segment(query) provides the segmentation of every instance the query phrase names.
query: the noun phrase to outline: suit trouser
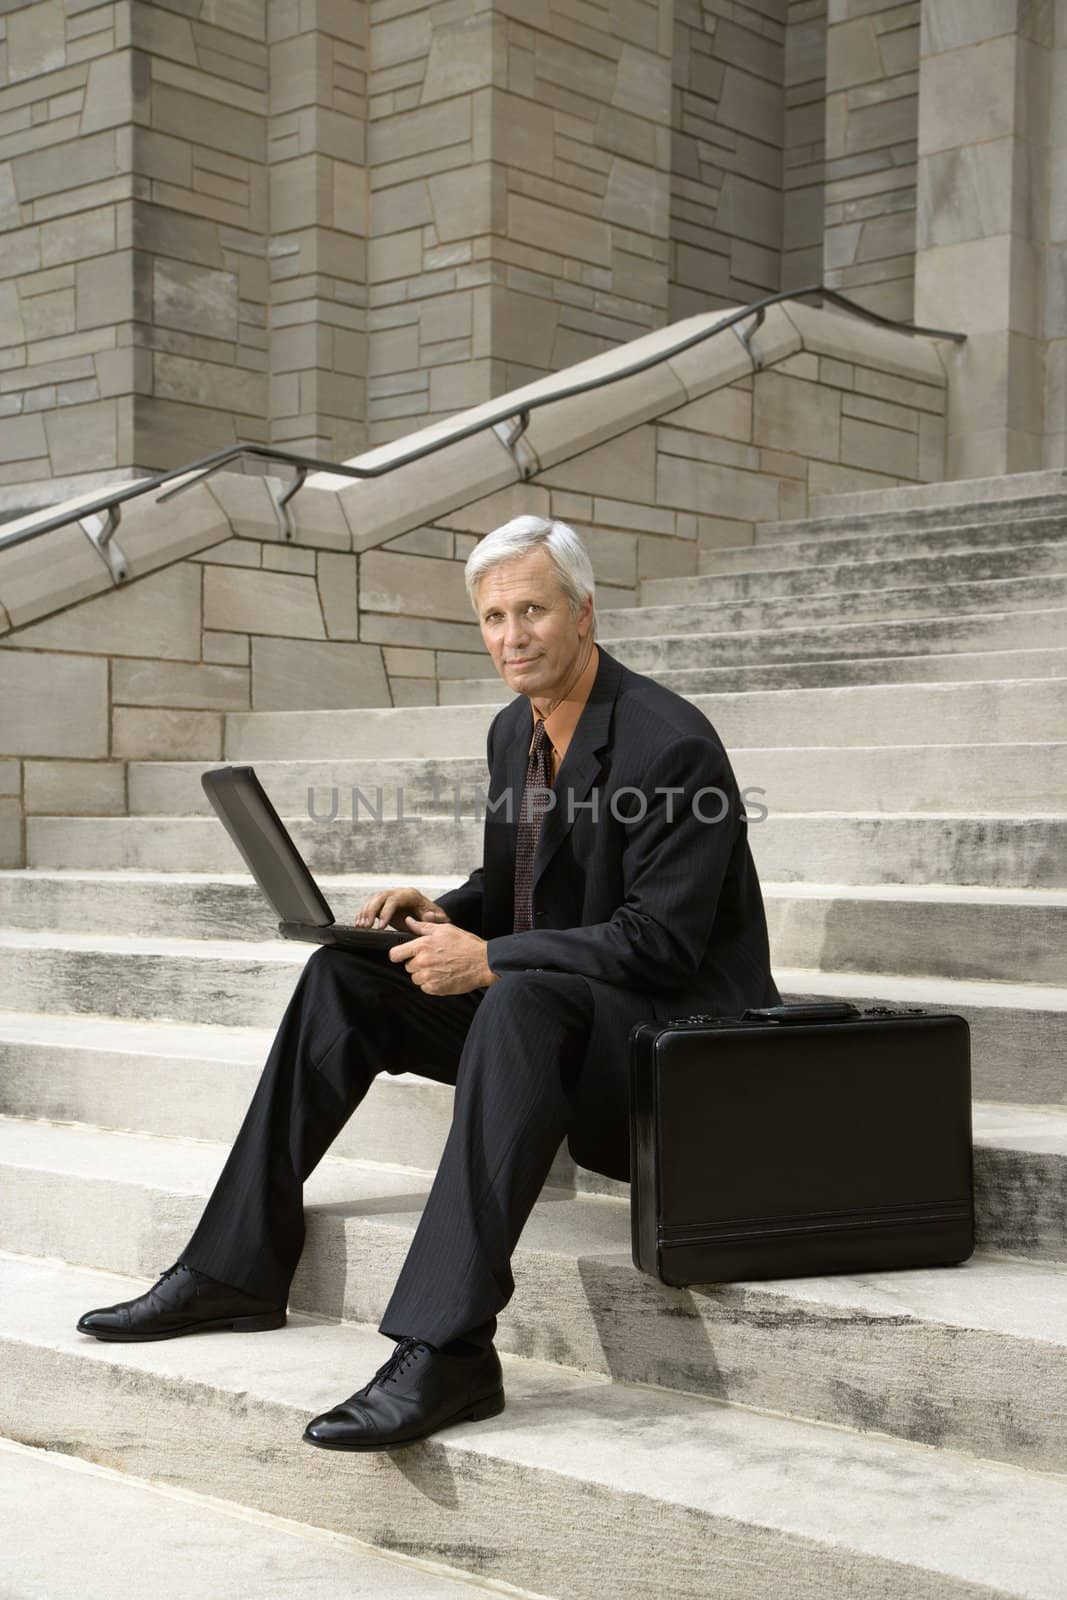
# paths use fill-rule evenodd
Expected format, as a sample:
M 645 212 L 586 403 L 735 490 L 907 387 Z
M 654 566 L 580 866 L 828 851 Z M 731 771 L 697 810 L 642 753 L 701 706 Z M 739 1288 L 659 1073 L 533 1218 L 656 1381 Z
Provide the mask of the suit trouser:
M 578 975 L 536 970 L 502 975 L 491 985 L 459 995 L 429 995 L 415 984 L 401 961 L 324 946 L 309 956 L 282 1020 L 245 1118 L 195 1231 L 179 1258 L 219 1280 L 284 1305 L 306 1236 L 301 1188 L 380 1072 L 411 1072 L 455 1085 L 452 1123 L 427 1201 L 378 1331 L 396 1339 L 411 1334 L 439 1346 L 458 1338 L 487 1347 L 496 1331 L 496 1316 L 515 1291 L 509 1260 L 570 1123 L 571 1094 L 588 1042 L 595 1007 L 590 985 Z

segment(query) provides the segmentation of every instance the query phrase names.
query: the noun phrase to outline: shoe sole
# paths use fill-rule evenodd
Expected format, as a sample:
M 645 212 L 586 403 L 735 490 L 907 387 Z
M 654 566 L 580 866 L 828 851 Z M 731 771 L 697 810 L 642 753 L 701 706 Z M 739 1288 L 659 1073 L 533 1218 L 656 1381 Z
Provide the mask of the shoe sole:
M 152 1332 L 127 1332 L 89 1329 L 77 1325 L 76 1331 L 109 1342 L 143 1342 L 183 1336 L 206 1331 L 230 1331 L 241 1332 L 264 1331 L 285 1326 L 287 1319 L 287 1312 L 199 1322 L 185 1327 Z
M 463 1422 L 485 1420 L 501 1413 L 505 1408 L 505 1392 L 501 1389 L 494 1394 L 467 1407 L 424 1433 L 393 1441 L 329 1442 L 314 1439 L 305 1432 L 303 1441 L 320 1448 L 349 1451 L 367 1451 L 398 1448 L 408 1444 L 419 1442 L 443 1429 Z

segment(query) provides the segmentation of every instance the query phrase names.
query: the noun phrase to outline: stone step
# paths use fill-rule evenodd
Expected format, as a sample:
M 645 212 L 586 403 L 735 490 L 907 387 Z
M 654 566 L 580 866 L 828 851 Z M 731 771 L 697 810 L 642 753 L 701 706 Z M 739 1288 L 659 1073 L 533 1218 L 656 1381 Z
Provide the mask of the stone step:
M 720 1404 L 713 1400 L 504 1356 L 507 1410 L 488 1421 L 457 1426 L 385 1459 L 314 1451 L 299 1440 L 305 1423 L 368 1379 L 394 1347 L 371 1327 L 294 1315 L 285 1328 L 259 1335 L 254 1362 L 239 1335 L 114 1346 L 73 1331 L 82 1310 L 138 1294 L 152 1281 L 9 1257 L 0 1261 L 0 1341 L 9 1378 L 0 1395 L 0 1431 L 29 1443 L 61 1441 L 64 1454 L 107 1459 L 113 1466 L 422 1557 L 453 1561 L 475 1575 L 552 1593 L 566 1571 L 568 1600 L 601 1600 L 607 1573 L 617 1600 L 729 1592 L 737 1600 L 780 1593 L 783 1569 L 796 1595 L 875 1594 L 885 1600 L 1054 1600 L 1067 1551 L 1067 1484 L 1058 1476 Z
M 750 805 L 749 839 L 760 877 L 768 882 L 942 884 L 1049 889 L 1067 887 L 1067 816 L 1046 814 L 1024 817 L 987 813 L 772 812 L 759 821 L 754 800 Z M 242 870 L 243 859 L 215 817 L 41 817 L 26 820 L 27 865 L 33 869 L 130 870 L 229 873 Z M 482 858 L 483 825 L 468 811 L 458 822 L 449 816 L 397 817 L 386 808 L 381 823 L 361 809 L 354 823 L 347 805 L 335 821 L 313 821 L 306 816 L 286 819 L 288 829 L 314 874 L 373 873 L 394 881 L 469 872 Z
M 0 1011 L 0 1114 L 92 1125 L 160 1136 L 233 1141 L 273 1040 L 273 1028 Z M 929 1004 L 932 1010 L 955 1009 L 969 1018 L 972 1040 L 976 1140 L 982 1146 L 980 1181 L 985 1187 L 985 1227 L 990 1232 L 995 1214 L 1004 1213 L 1003 1235 L 1019 1234 L 1026 1209 L 1008 1205 L 1003 1196 L 1022 1192 L 1013 1171 L 1022 1160 L 1044 1190 L 1061 1187 L 1056 1144 L 1062 1149 L 1063 1111 L 1056 1109 L 1052 1078 L 1056 1077 L 1061 1105 L 1067 1098 L 1062 1056 L 1067 991 L 1017 986 L 939 985 L 930 1000 L 931 981 L 905 989 L 899 978 L 892 993 L 874 997 L 884 1004 Z M 337 1155 L 392 1165 L 401 1150 L 409 1166 L 435 1170 L 451 1119 L 452 1089 L 418 1075 L 416 1071 L 378 1075 L 357 1117 L 350 1120 L 331 1148 Z M 996 1035 L 996 1018 L 1007 1019 L 1026 1048 L 1035 1045 L 1034 1019 L 1058 1020 L 1060 1035 L 1043 1056 L 1035 1049 L 1026 1065 L 1043 1095 L 1028 1098 L 1038 1106 L 1002 1103 L 1012 1091 L 1023 1101 L 1028 1085 L 1023 1069 L 1004 1079 L 998 1103 L 986 1098 L 983 1058 Z M 562 1144 L 549 1183 L 576 1193 L 628 1196 L 628 1186 L 575 1164 Z M 1058 1005 L 1058 1012 L 1027 1007 Z M 861 1005 L 872 1001 L 850 994 Z
M 688 604 L 650 604 L 599 611 L 599 636 L 614 653 L 617 644 L 639 638 L 668 640 L 685 635 L 704 637 L 766 631 L 783 625 L 793 632 L 818 627 L 833 628 L 844 621 L 852 629 L 865 620 L 880 624 L 916 619 L 935 621 L 1017 613 L 1018 633 L 1011 643 L 1025 645 L 1025 620 L 1035 613 L 1045 619 L 1045 643 L 1056 645 L 1067 636 L 1067 578 L 1057 574 L 888 588 L 862 586 L 836 591 L 746 599 L 698 597 Z M 1053 607 L 1060 611 L 1059 637 L 1048 631 Z
M 1055 983 L 1062 973 L 1062 950 L 1067 943 L 1067 892 L 932 886 L 781 885 L 762 883 L 774 966 L 892 973 L 1007 982 Z M 38 932 L 61 931 L 153 937 L 266 940 L 276 937 L 277 919 L 251 877 L 233 874 L 218 878 L 202 874 L 76 872 L 0 869 L 0 927 Z M 349 875 L 323 877 L 319 882 L 338 923 L 351 923 L 368 896 L 383 885 L 377 877 Z M 419 884 L 432 899 L 463 880 L 453 875 Z
M 1000 479 L 971 480 L 963 494 L 957 493 L 962 483 L 898 486 L 897 491 L 862 491 L 815 499 L 812 516 L 800 519 L 762 523 L 757 526 L 757 543 L 773 543 L 805 537 L 833 537 L 839 532 L 867 533 L 880 530 L 886 533 L 937 530 L 983 525 L 1010 528 L 1022 522 L 1067 516 L 1067 479 L 1034 494 L 1014 474 Z
M 949 554 L 929 554 L 911 557 L 859 558 L 834 563 L 786 560 L 781 567 L 726 572 L 711 568 L 694 577 L 645 579 L 641 584 L 640 606 L 737 602 L 792 596 L 827 594 L 843 595 L 862 590 L 894 592 L 923 584 L 934 587 L 1023 578 L 1031 580 L 1041 574 L 1063 574 L 1067 569 L 1067 524 L 1061 537 L 1032 545 L 998 546 Z
M 959 745 L 918 744 L 832 747 L 821 741 L 808 745 L 797 736 L 789 747 L 728 747 L 737 782 L 767 806 L 792 812 L 838 808 L 844 800 L 850 810 L 949 810 L 965 797 L 969 808 L 1020 813 L 1056 811 L 1067 804 L 1067 743 L 1043 742 Z M 380 809 L 385 816 L 403 814 L 422 814 L 436 805 L 450 811 L 458 799 L 467 810 L 476 794 L 488 796 L 488 770 L 484 757 L 293 760 L 257 762 L 255 770 L 277 809 L 289 816 L 351 814 L 354 801 L 365 818 Z M 130 762 L 128 790 L 130 812 L 136 815 L 215 815 L 201 783 L 205 762 Z
M 923 655 L 962 652 L 986 654 L 1024 648 L 1061 649 L 1067 633 L 1067 609 L 1051 608 L 1012 612 L 975 612 L 962 615 L 906 618 L 880 621 L 820 622 L 794 627 L 736 629 L 727 624 L 719 631 L 689 631 L 669 636 L 618 636 L 605 641 L 612 655 L 634 670 L 655 677 L 663 670 L 722 665 L 739 666 L 820 660 L 852 659 L 882 655 Z
M 612 1377 L 845 1426 L 869 1428 L 880 1396 L 878 1429 L 1050 1471 L 1067 1470 L 1067 1431 L 1062 1427 L 1067 1384 L 1067 1272 L 1061 1264 L 979 1254 L 960 1267 L 672 1289 L 632 1266 L 629 1198 L 582 1196 L 546 1187 L 531 1213 L 513 1257 L 515 1295 L 500 1315 L 499 1349 Z M 227 1145 L 0 1119 L 3 1236 L 19 1243 L 20 1253 L 118 1273 L 156 1275 L 178 1255 L 192 1232 L 226 1156 Z M 428 1194 L 433 1173 L 356 1161 L 330 1152 L 304 1185 L 306 1240 L 289 1298 L 296 1311 L 369 1323 L 380 1321 Z M 961 1344 L 974 1346 L 984 1379 L 960 1395 Z M 912 1407 L 917 1383 L 924 1398 L 925 1423 Z M 942 1431 L 951 1406 L 950 1439 Z M 975 1200 L 986 1197 L 979 1177 Z
M 952 743 L 1050 741 L 1062 738 L 1065 718 L 1065 687 L 1041 672 L 1031 680 L 923 682 L 686 694 L 713 724 L 728 748 L 803 744 Z M 475 757 L 485 763 L 487 729 L 500 706 L 488 702 L 489 689 L 498 690 L 500 703 L 514 698 L 500 679 L 474 684 L 483 700 L 478 706 L 376 708 L 326 711 L 230 713 L 225 720 L 225 760 L 232 762 L 305 759 L 389 759 L 402 749 L 408 759 Z M 1067 647 L 1059 652 L 1006 652 L 987 661 L 1056 657 L 1067 677 Z M 130 762 L 131 787 L 140 782 L 141 769 L 189 764 Z M 952 664 L 961 657 L 943 656 L 929 660 Z M 712 672 L 718 680 L 729 674 L 728 668 Z M 660 675 L 673 685 L 674 675 Z
M 312 946 L 294 942 L 131 937 L 7 930 L 0 942 L 0 989 L 4 1010 L 195 1023 L 206 1017 L 223 1017 L 231 1026 L 276 1028 Z M 871 972 L 835 971 L 775 966 L 776 981 L 785 998 L 847 998 L 859 1005 L 916 1005 L 961 1012 L 971 1024 L 974 1093 L 985 1099 L 1055 1105 L 1067 1100 L 1064 1043 L 1067 1032 L 1067 989 L 1044 983 L 1017 984 Z
M 951 517 L 964 514 L 968 506 L 976 506 L 981 514 L 992 516 L 1003 515 L 1007 506 L 1013 515 L 1027 514 L 1027 507 L 1036 515 L 1043 508 L 1067 507 L 1067 472 L 1062 467 L 1000 476 L 954 480 L 853 491 L 813 496 L 813 513 L 816 517 L 839 516 L 864 517 L 873 514 L 944 514 Z
M 50 1437 L 40 1450 L 0 1439 L 0 1497 L 5 1507 L 5 1593 L 11 1598 L 77 1596 L 79 1600 L 115 1600 L 120 1573 L 143 1571 L 150 1563 L 152 1600 L 185 1600 L 204 1591 L 205 1575 L 225 1573 L 225 1592 L 237 1596 L 284 1594 L 291 1600 L 320 1600 L 323 1595 L 373 1595 L 378 1600 L 487 1600 L 487 1587 L 437 1563 L 373 1549 L 365 1541 L 303 1525 L 292 1518 L 249 1509 L 229 1500 L 143 1479 L 101 1464 L 91 1454 L 67 1456 Z
M 724 695 L 771 692 L 783 695 L 798 691 L 830 693 L 847 689 L 952 688 L 956 679 L 963 689 L 973 679 L 994 693 L 1009 688 L 1016 680 L 1047 681 L 1062 698 L 1061 680 L 1067 676 L 1067 648 L 972 651 L 790 662 L 760 666 L 730 665 L 656 670 L 647 675 L 697 704 L 703 696 L 714 702 Z M 437 689 L 441 707 L 460 708 L 484 707 L 489 715 L 513 697 L 498 678 L 439 679 Z
M 760 529 L 757 543 L 725 546 L 699 551 L 699 575 L 772 571 L 787 567 L 810 565 L 831 568 L 842 562 L 877 562 L 932 557 L 938 558 L 1062 541 L 1067 531 L 1067 501 L 1060 515 L 1025 516 L 1005 521 L 999 516 L 991 521 L 915 522 L 909 517 L 892 516 L 887 519 L 846 517 L 775 524 Z

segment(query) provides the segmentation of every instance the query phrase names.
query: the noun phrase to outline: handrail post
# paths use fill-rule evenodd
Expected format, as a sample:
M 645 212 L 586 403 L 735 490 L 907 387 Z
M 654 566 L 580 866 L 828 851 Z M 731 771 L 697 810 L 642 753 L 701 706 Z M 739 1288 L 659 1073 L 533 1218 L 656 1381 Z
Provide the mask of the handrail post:
M 104 560 L 116 584 L 126 581 L 129 575 L 128 563 L 124 554 L 113 540 L 113 536 L 121 520 L 121 507 L 117 504 L 110 504 L 104 511 L 92 513 L 78 520 L 78 524 Z
M 752 361 L 754 372 L 762 370 L 764 363 L 763 358 L 752 342 L 763 323 L 766 315 L 766 307 L 761 305 L 756 311 L 752 323 L 747 327 L 743 327 L 741 323 L 736 322 L 732 324 L 734 332 Z
M 529 424 L 529 408 L 524 408 L 513 416 L 498 421 L 492 425 L 492 430 L 501 441 L 515 462 L 521 481 L 525 481 L 540 470 L 540 461 L 529 442 L 524 436 Z
M 280 519 L 284 536 L 288 540 L 293 540 L 297 534 L 290 507 L 290 502 L 304 485 L 310 469 L 302 464 L 297 470 L 293 481 L 288 488 L 275 502 L 275 507 Z

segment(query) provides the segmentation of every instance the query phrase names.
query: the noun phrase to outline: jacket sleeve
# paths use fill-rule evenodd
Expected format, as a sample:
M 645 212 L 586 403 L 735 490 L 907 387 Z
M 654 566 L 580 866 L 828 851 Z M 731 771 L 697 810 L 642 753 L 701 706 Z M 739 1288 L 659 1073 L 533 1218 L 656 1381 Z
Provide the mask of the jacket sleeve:
M 462 885 L 438 895 L 434 903 L 445 910 L 452 922 L 466 931 L 482 936 L 484 900 L 484 880 L 483 867 L 479 865 Z M 494 729 L 496 719 L 495 716 L 487 734 L 487 762 L 492 771 Z
M 539 929 L 491 938 L 485 953 L 490 970 L 500 973 L 540 968 L 570 972 L 643 991 L 676 991 L 690 986 L 700 967 L 716 914 L 717 903 L 743 816 L 740 798 L 725 752 L 716 740 L 685 734 L 660 754 L 650 766 L 641 786 L 646 804 L 642 817 L 638 794 L 624 794 L 617 802 L 619 815 L 632 814 L 636 820 L 621 821 L 623 901 L 608 921 L 563 930 Z

